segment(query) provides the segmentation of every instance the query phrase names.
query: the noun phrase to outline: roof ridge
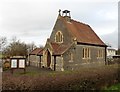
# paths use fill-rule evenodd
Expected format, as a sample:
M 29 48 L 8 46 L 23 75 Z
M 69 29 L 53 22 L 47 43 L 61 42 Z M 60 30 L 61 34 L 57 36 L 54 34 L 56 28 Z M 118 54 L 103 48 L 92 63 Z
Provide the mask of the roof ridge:
M 89 25 L 83 22 L 81 22 L 73 19 L 71 20 L 80 24 L 82 24 L 88 26 L 89 26 Z
M 83 24 L 87 25 L 89 25 L 82 22 L 78 21 L 74 19 L 71 19 L 71 21 L 72 21 Z M 60 17 L 65 19 L 65 17 L 62 16 Z

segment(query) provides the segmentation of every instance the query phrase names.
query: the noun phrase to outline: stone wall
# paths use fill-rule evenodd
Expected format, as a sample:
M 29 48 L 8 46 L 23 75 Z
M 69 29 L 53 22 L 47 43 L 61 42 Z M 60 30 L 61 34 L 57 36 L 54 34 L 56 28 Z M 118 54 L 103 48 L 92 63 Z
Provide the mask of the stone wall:
M 65 54 L 64 52 L 63 58 L 63 62 L 64 66 L 63 66 L 65 70 L 72 70 L 77 69 L 81 67 L 92 67 L 96 66 L 105 65 L 105 47 L 92 46 L 86 45 L 77 45 L 73 47 L 71 47 Z M 86 48 L 84 47 L 90 48 L 90 59 L 83 59 L 83 48 Z M 96 51 L 101 50 L 99 49 L 103 50 L 103 58 L 98 58 L 97 55 L 98 52 Z M 70 53 L 73 53 L 73 60 L 71 61 Z
M 32 66 L 39 67 L 40 65 L 40 56 L 34 55 L 30 55 L 29 59 L 30 57 L 29 61 L 30 59 L 30 66 Z M 42 61 L 42 56 L 41 58 L 41 63 Z
M 72 43 L 73 39 L 72 41 L 72 35 L 68 32 L 71 30 L 67 30 L 67 29 L 64 24 L 63 21 L 62 22 L 59 18 L 56 22 L 56 23 L 51 34 L 50 39 L 52 42 L 55 42 L 55 34 L 59 31 L 61 31 L 63 35 L 63 43 L 68 44 Z

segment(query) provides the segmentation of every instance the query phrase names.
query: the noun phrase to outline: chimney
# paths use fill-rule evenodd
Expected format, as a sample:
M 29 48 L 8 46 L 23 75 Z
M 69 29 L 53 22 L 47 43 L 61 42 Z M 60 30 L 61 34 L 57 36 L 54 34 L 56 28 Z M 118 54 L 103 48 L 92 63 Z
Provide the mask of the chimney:
M 62 10 L 62 15 L 66 20 L 70 22 L 71 19 L 70 12 L 69 10 L 64 10 L 63 12 Z

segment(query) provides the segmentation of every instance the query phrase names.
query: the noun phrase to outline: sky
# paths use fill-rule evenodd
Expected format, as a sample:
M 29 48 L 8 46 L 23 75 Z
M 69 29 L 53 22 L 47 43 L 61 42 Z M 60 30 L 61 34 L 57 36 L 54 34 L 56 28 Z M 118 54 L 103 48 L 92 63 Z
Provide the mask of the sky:
M 118 49 L 120 49 L 120 2 L 119 0 L 118 7 L 118 36 L 119 34 L 118 39 Z
M 22 41 L 29 43 L 34 42 L 37 46 L 44 45 L 45 45 L 47 37 L 48 38 L 49 38 L 57 18 L 58 14 L 58 10 L 61 9 L 62 11 L 66 9 L 71 11 L 71 15 L 72 19 L 85 23 L 91 26 L 92 28 L 96 33 L 105 43 L 110 44 L 113 48 L 117 48 L 118 46 L 118 0 L 90 0 L 92 1 L 88 0 L 0 0 L 0 36 L 5 36 L 9 40 L 15 36 Z

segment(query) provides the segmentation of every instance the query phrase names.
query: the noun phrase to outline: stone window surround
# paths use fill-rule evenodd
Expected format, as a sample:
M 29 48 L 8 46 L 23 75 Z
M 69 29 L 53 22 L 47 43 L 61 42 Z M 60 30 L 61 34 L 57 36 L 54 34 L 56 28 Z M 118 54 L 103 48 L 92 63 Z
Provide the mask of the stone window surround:
M 98 49 L 97 54 L 97 58 L 103 58 L 103 50 L 102 49 Z
M 55 42 L 59 43 L 63 43 L 63 33 L 60 31 L 58 31 L 55 35 Z
M 83 50 L 82 55 L 83 53 L 83 59 L 91 59 L 90 56 L 91 58 L 90 52 L 90 48 L 86 47 L 84 47 Z

